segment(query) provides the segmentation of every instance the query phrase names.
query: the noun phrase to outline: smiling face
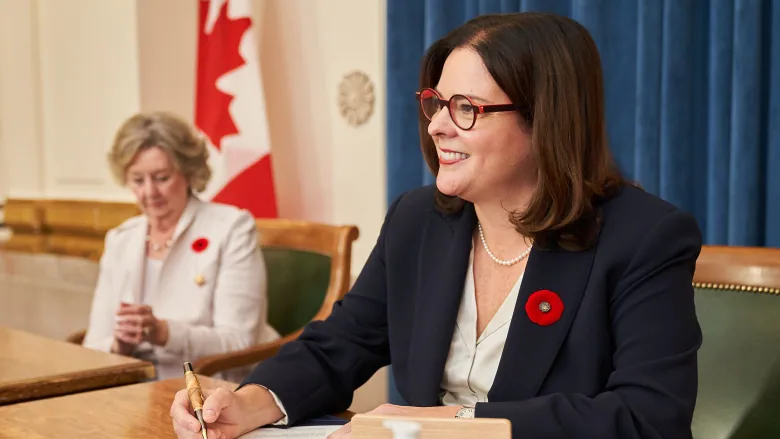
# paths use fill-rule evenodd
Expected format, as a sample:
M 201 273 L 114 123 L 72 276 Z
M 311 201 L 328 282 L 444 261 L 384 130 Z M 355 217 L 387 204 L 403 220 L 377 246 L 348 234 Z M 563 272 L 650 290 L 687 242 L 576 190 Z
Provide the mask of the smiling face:
M 456 196 L 475 203 L 488 200 L 506 200 L 525 187 L 533 187 L 536 181 L 530 131 L 517 112 L 506 112 L 479 114 L 473 127 L 469 130 L 461 130 L 453 121 L 446 108 L 433 115 L 427 129 L 435 144 L 439 160 L 439 168 L 436 181 L 438 189 L 445 195 Z M 446 59 L 436 90 L 445 101 L 455 94 L 467 95 L 476 105 L 509 104 L 510 100 L 493 79 L 478 54 L 469 48 L 454 49 Z
M 185 177 L 174 165 L 168 154 L 159 147 L 152 147 L 141 150 L 127 169 L 126 181 L 143 213 L 154 219 L 177 219 L 184 210 L 188 197 L 188 185 Z

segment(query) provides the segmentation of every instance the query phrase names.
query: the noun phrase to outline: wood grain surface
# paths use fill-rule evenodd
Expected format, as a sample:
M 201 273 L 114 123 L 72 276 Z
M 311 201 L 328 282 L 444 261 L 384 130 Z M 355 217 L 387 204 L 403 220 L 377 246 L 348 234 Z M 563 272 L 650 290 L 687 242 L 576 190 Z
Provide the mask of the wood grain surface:
M 780 249 L 774 248 L 744 247 L 732 246 L 703 246 L 702 251 L 697 261 L 694 282 L 704 284 L 712 284 L 726 286 L 730 286 L 735 289 L 742 287 L 762 288 L 776 291 L 780 290 Z
M 395 422 L 412 422 L 419 425 L 419 439 L 511 439 L 511 422 L 506 419 L 480 418 L 465 419 L 449 418 L 399 417 L 378 415 L 358 414 L 351 419 L 352 425 L 351 439 L 393 439 L 393 433 L 385 423 L 386 421 Z
M 179 378 L 130 385 L 16 404 L 0 407 L 0 438 L 24 438 L 28 439 L 51 438 L 81 438 L 85 439 L 126 438 L 175 438 L 169 413 L 171 404 L 176 392 L 185 387 L 183 376 Z M 236 384 L 200 376 L 201 385 L 205 388 L 225 387 L 231 390 L 235 389 Z
M 5 327 L 0 327 L 0 405 L 56 396 L 97 389 L 141 382 L 155 377 L 154 367 L 151 363 L 131 358 L 93 350 L 59 340 L 52 339 Z

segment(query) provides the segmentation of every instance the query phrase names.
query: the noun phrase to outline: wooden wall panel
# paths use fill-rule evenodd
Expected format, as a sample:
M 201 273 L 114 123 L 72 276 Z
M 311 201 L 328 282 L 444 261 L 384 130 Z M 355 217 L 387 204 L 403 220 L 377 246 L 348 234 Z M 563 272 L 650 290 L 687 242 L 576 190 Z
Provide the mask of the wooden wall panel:
M 6 224 L 12 231 L 11 237 L 1 248 L 16 251 L 34 253 L 48 253 L 81 257 L 97 261 L 102 253 L 105 232 L 117 226 L 127 219 L 140 213 L 138 207 L 131 203 L 77 200 L 9 199 L 5 207 Z

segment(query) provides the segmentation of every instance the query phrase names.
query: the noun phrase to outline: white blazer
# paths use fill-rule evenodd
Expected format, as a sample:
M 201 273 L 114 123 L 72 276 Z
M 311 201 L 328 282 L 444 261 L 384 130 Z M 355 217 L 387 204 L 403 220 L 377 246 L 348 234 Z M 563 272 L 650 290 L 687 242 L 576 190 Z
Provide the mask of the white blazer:
M 142 356 L 145 350 L 157 363 L 158 379 L 183 376 L 183 361 L 194 362 L 204 356 L 226 352 L 277 339 L 279 335 L 267 322 L 267 292 L 265 264 L 258 246 L 258 234 L 253 217 L 247 212 L 231 206 L 204 202 L 192 195 L 173 233 L 171 245 L 160 269 L 158 283 L 150 305 L 156 318 L 168 320 L 169 338 L 165 346 L 140 345 L 134 355 Z M 108 352 L 112 345 L 116 311 L 122 302 L 141 303 L 146 252 L 147 219 L 144 215 L 131 218 L 106 234 L 104 251 L 100 261 L 100 272 L 93 300 L 88 328 L 83 346 Z M 193 243 L 202 238 L 209 242 L 204 251 L 195 251 Z M 224 376 L 229 379 L 243 378 Z

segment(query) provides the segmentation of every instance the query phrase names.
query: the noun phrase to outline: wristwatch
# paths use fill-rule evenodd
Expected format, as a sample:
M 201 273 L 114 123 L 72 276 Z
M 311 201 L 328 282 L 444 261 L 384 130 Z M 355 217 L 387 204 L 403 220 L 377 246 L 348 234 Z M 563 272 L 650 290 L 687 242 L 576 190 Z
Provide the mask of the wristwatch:
M 459 409 L 454 418 L 470 419 L 474 418 L 475 414 L 475 409 L 474 407 L 464 406 L 463 408 Z

